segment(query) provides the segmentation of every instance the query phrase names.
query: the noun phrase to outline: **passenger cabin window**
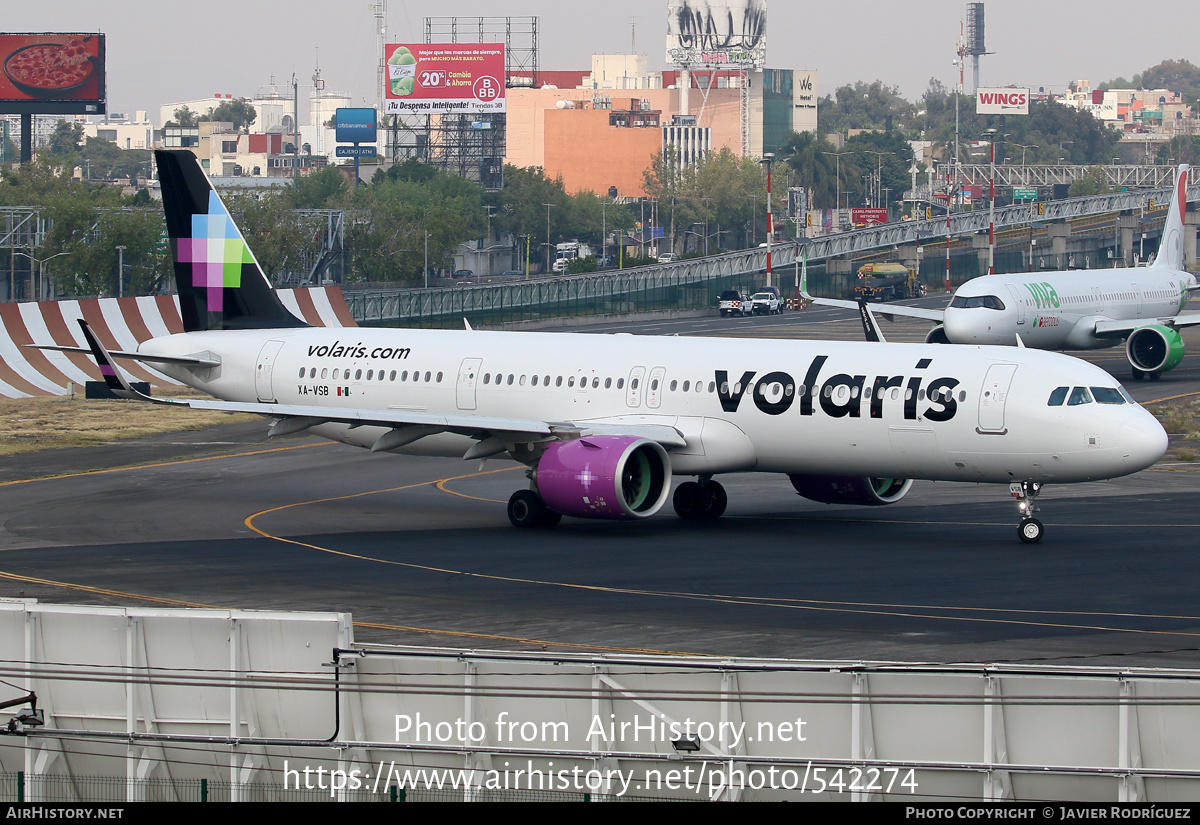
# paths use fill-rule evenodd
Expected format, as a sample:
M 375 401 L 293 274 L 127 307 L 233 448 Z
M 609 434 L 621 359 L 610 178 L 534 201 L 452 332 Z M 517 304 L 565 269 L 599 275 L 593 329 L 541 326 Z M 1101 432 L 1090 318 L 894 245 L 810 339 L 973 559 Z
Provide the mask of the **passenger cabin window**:
M 1062 406 L 1069 391 L 1069 387 L 1059 387 L 1052 391 L 1048 402 L 1048 406 Z
M 990 295 L 986 296 L 964 296 L 956 295 L 950 305 L 953 308 L 977 308 L 981 307 L 996 310 L 1004 310 L 1005 306 L 999 297 Z

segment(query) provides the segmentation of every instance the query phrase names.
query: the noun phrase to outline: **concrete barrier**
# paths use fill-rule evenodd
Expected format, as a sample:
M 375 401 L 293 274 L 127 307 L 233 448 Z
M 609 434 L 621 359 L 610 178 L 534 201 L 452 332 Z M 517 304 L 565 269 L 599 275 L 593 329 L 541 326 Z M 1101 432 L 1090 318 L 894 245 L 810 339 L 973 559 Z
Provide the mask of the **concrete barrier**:
M 11 398 L 68 394 L 67 383 L 83 386 L 88 381 L 102 378 L 94 362 L 88 355 L 34 349 L 30 344 L 86 347 L 76 319 L 85 318 L 106 348 L 135 351 L 139 343 L 150 338 L 183 332 L 177 296 L 146 296 L 140 297 L 92 299 L 0 304 L 0 396 Z M 338 286 L 279 290 L 282 303 L 299 318 L 314 326 L 357 326 Z M 147 365 L 125 360 L 123 364 L 133 380 L 159 385 L 175 385 L 179 383 Z

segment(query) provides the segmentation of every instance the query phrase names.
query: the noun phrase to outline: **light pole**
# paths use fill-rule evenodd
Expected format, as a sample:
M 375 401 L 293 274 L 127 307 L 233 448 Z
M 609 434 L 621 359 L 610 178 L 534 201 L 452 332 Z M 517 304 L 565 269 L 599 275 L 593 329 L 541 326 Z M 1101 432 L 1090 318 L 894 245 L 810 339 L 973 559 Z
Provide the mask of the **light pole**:
M 119 257 L 118 274 L 118 297 L 123 297 L 123 253 L 126 247 L 121 245 L 115 247 L 118 252 Z
M 35 287 L 31 282 L 31 292 L 33 292 L 37 300 L 41 299 L 41 293 L 45 288 L 44 264 L 50 260 L 59 256 L 69 254 L 66 252 L 60 252 L 43 259 L 37 259 L 32 254 L 16 251 L 15 254 L 28 258 L 32 263 L 36 263 L 38 267 L 38 283 Z
M 855 154 L 852 152 L 834 152 L 830 153 L 821 153 L 835 156 L 835 211 L 841 209 L 840 173 L 840 157 L 844 155 Z
M 995 194 L 995 155 L 996 129 L 988 129 L 990 150 L 989 200 L 989 219 L 988 236 L 989 240 L 988 275 L 994 274 L 994 259 L 995 245 L 994 234 Z
M 550 241 L 550 211 L 554 204 L 550 203 L 545 203 L 546 210 L 546 245 L 547 251 L 546 255 L 547 273 L 551 271 L 550 253 L 551 248 Z
M 772 185 L 772 167 L 775 157 L 774 153 L 764 153 L 760 163 L 766 164 L 767 174 L 767 185 L 766 196 L 767 218 L 766 263 L 767 287 L 773 287 L 771 251 L 771 246 L 773 238 L 773 218 L 771 205 Z
M 602 214 L 602 245 L 601 264 L 603 267 L 606 257 L 607 238 L 606 225 L 606 208 L 608 204 L 601 202 Z
M 490 234 L 490 227 L 491 221 L 495 207 L 490 205 L 483 205 L 487 212 L 487 224 L 486 249 L 485 247 L 486 255 L 486 275 L 490 277 L 492 273 L 491 268 L 492 248 Z
M 1035 145 L 1027 145 L 1014 142 L 1011 142 L 1011 145 L 1016 146 L 1022 148 L 1022 167 L 1025 167 L 1025 153 L 1028 148 L 1035 148 Z

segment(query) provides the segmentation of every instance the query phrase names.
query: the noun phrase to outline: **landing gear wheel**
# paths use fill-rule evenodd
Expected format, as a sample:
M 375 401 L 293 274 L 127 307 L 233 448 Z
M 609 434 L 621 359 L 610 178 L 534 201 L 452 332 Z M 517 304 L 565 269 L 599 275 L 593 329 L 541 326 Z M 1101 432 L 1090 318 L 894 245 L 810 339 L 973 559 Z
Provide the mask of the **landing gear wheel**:
M 704 519 L 707 501 L 703 488 L 696 482 L 689 481 L 679 485 L 673 496 L 673 506 L 678 516 L 687 520 Z
M 1010 482 L 1010 494 L 1017 499 L 1021 520 L 1018 529 L 1018 534 L 1021 541 L 1025 543 L 1035 543 L 1041 540 L 1044 532 L 1044 525 L 1032 515 L 1039 509 L 1035 505 L 1035 501 L 1041 490 L 1042 486 L 1040 482 L 1026 482 Z
M 544 503 L 538 494 L 530 490 L 518 490 L 510 498 L 508 505 L 508 516 L 512 525 L 519 528 L 525 528 L 538 526 L 543 523 L 544 514 L 546 510 Z
M 1132 376 L 1134 380 L 1139 381 L 1145 380 L 1146 373 L 1138 368 L 1133 366 L 1132 371 Z
M 544 507 L 541 516 L 538 526 L 549 528 L 555 527 L 562 521 L 562 514 L 556 511 Z
M 1019 535 L 1022 542 L 1027 543 L 1035 543 L 1041 540 L 1044 533 L 1044 526 L 1037 518 L 1030 518 L 1022 521 L 1019 527 Z
M 714 520 L 720 518 L 726 510 L 728 499 L 726 492 L 721 484 L 711 481 L 701 489 L 707 493 L 708 499 L 703 515 L 705 519 Z
M 1161 377 L 1161 370 L 1155 370 L 1148 373 L 1149 378 L 1153 381 L 1158 381 Z

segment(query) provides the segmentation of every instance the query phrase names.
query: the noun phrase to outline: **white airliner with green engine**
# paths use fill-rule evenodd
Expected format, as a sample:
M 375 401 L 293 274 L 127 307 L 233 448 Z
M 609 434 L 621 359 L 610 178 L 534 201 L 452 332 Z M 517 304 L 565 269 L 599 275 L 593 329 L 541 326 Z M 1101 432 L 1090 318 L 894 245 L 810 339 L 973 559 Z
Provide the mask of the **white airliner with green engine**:
M 915 316 L 939 322 L 925 339 L 930 343 L 1017 345 L 1048 350 L 1084 350 L 1111 347 L 1124 343 L 1134 379 L 1155 378 L 1178 365 L 1185 354 L 1180 328 L 1200 324 L 1200 313 L 1181 314 L 1191 294 L 1200 289 L 1195 276 L 1183 269 L 1183 216 L 1186 206 L 1188 166 L 1179 166 L 1158 256 L 1150 267 L 987 275 L 972 279 L 959 288 L 945 311 L 894 305 L 874 309 L 874 314 Z M 857 302 L 809 297 L 814 303 L 858 309 Z

